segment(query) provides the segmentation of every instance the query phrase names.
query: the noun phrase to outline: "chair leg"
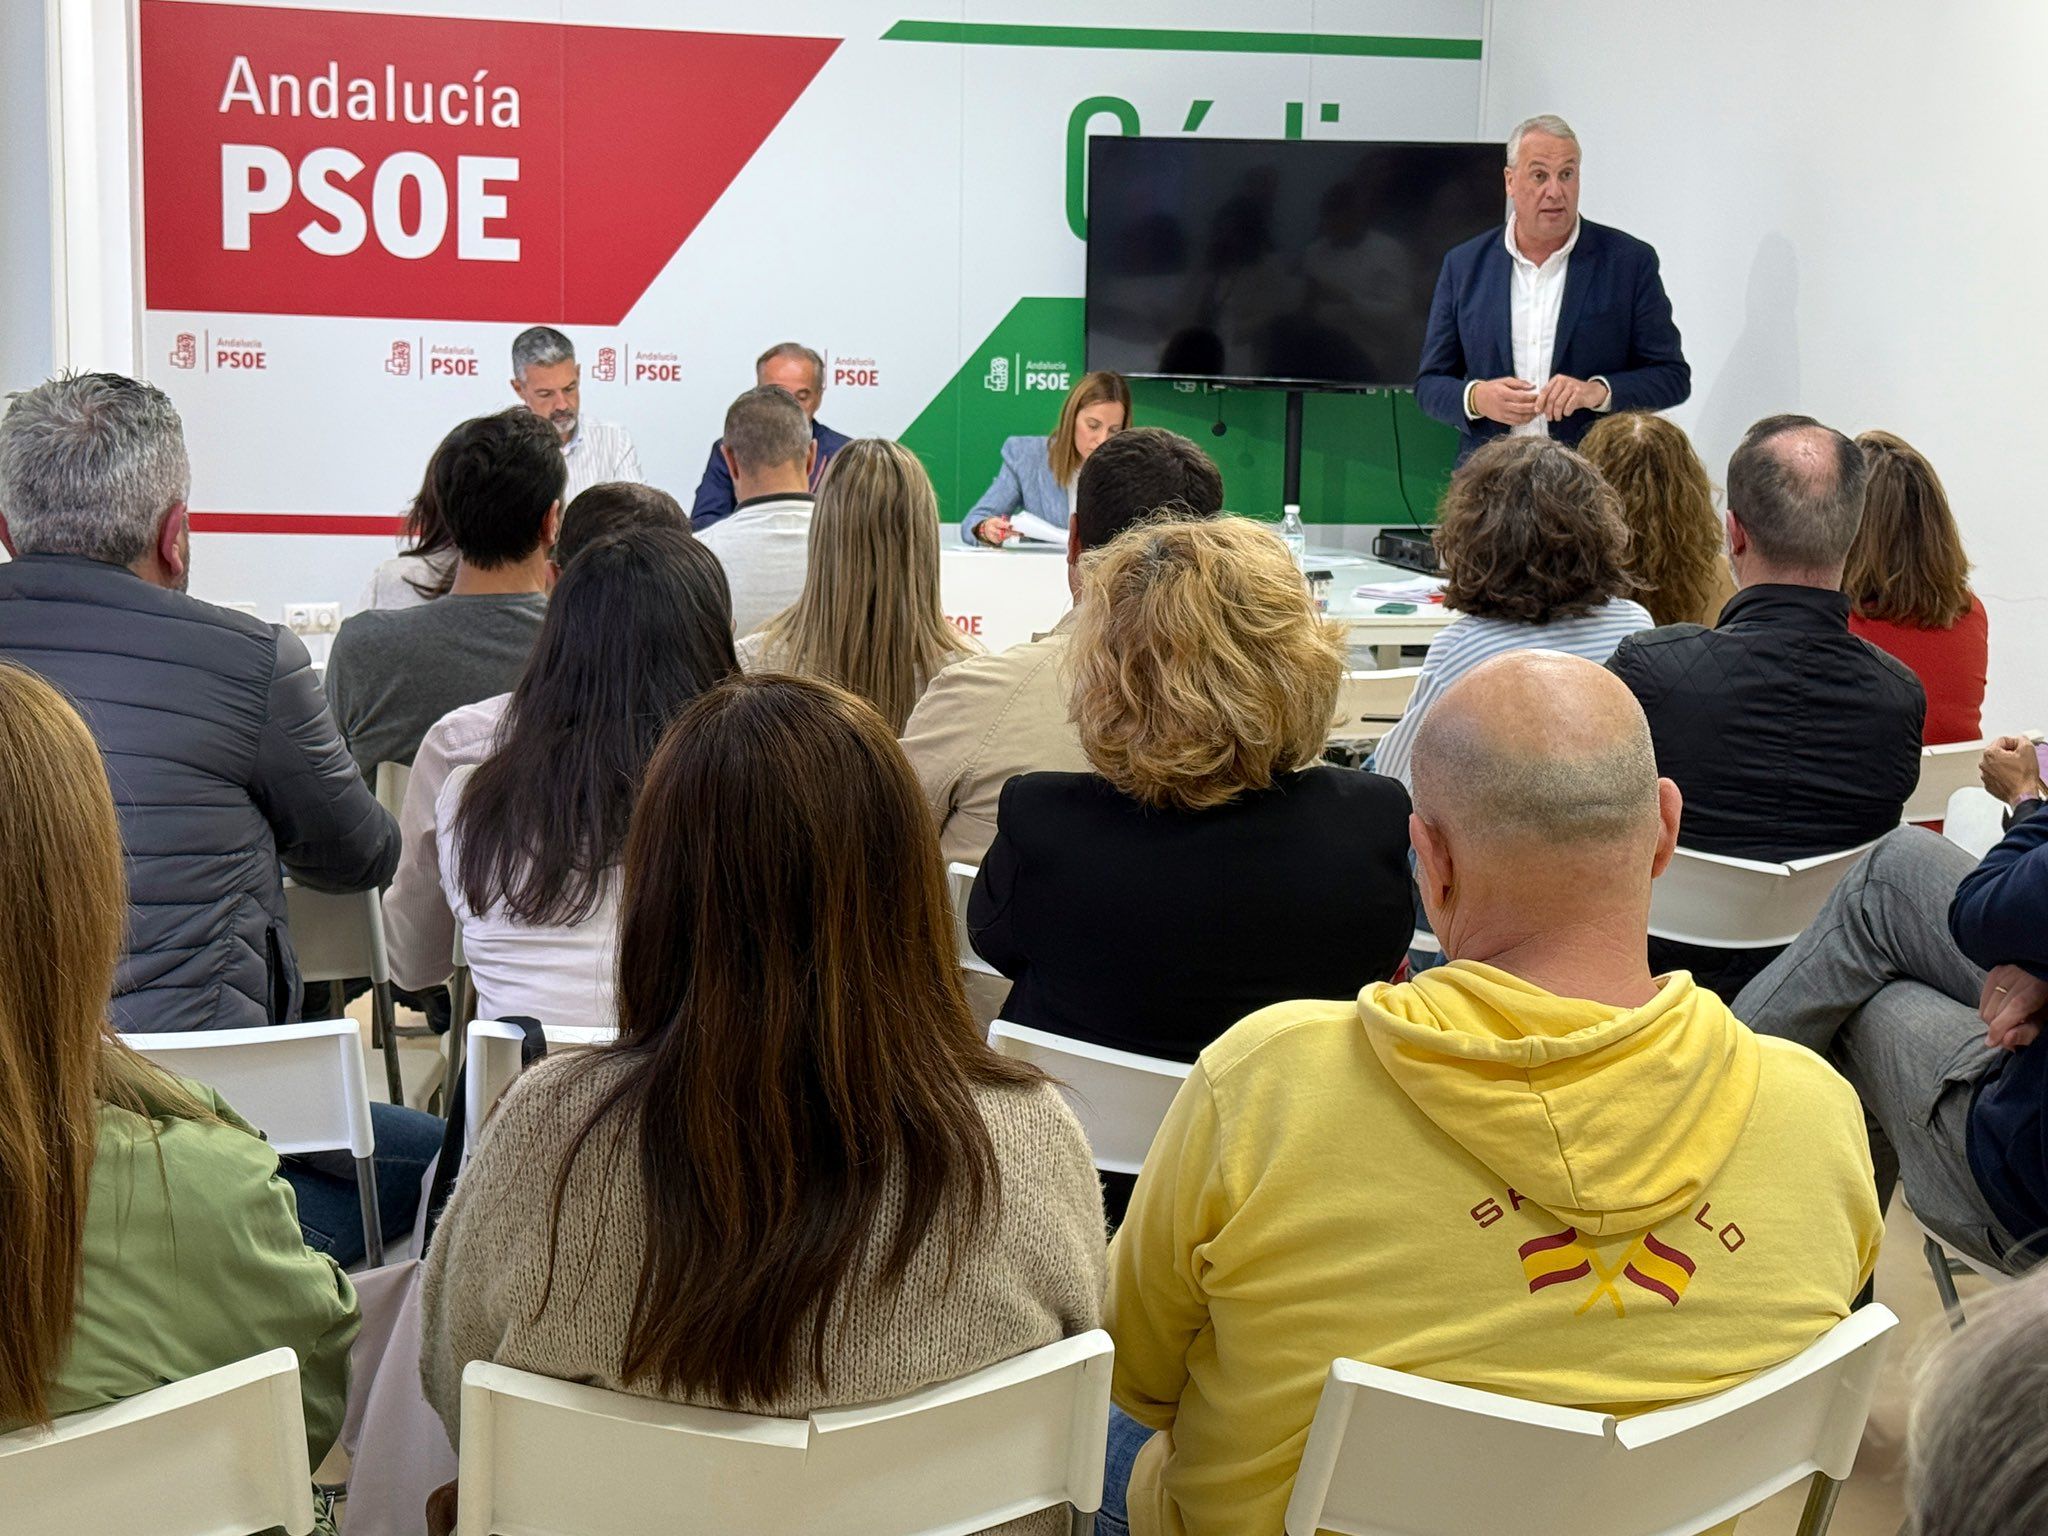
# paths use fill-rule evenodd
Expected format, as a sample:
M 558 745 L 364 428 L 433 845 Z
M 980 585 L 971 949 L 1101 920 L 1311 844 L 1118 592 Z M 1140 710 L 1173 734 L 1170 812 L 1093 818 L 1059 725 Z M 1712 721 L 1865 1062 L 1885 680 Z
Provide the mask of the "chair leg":
M 1808 1497 L 1797 1530 L 1797 1536 L 1824 1536 L 1830 1526 L 1842 1484 L 1823 1473 L 1816 1473 L 1811 1481 Z
M 1092 1511 L 1084 1511 L 1070 1508 L 1071 1520 L 1071 1536 L 1093 1536 L 1096 1524 L 1096 1513 Z
M 385 1261 L 385 1248 L 381 1228 L 381 1212 L 373 1159 L 360 1158 L 355 1161 L 364 1232 L 367 1264 L 372 1268 L 381 1267 Z
M 1923 1250 L 1951 1329 L 1958 1330 L 1963 1326 L 1964 1317 L 1960 1300 L 1949 1265 L 1947 1252 L 1932 1235 L 1924 1238 Z
M 392 984 L 388 981 L 373 984 L 373 1030 L 381 1039 L 390 1103 L 404 1104 L 403 1086 L 396 1029 L 396 1010 Z

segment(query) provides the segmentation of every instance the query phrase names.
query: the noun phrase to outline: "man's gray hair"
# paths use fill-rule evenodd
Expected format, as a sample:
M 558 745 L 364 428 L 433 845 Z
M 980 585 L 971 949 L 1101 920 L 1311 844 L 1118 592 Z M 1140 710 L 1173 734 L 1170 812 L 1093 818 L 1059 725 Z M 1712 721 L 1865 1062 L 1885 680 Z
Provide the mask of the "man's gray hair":
M 20 554 L 65 554 L 129 566 L 151 550 L 165 512 L 190 494 L 190 467 L 179 416 L 166 394 L 149 384 L 114 373 L 63 374 L 14 397 L 0 424 L 0 508 Z
M 1509 168 L 1517 166 L 1522 142 L 1529 133 L 1540 133 L 1570 141 L 1576 149 L 1579 142 L 1576 134 L 1563 118 L 1554 114 L 1540 114 L 1523 120 L 1511 133 L 1506 142 L 1506 163 Z
M 1910 1528 L 1919 1536 L 1975 1536 L 1987 1532 L 2028 1532 L 2048 1529 L 2048 1429 L 2038 1408 L 2048 1387 L 2048 1273 L 2038 1272 L 1971 1304 L 1969 1323 L 1939 1348 L 1924 1366 L 1909 1416 L 1906 1481 Z
M 1750 428 L 1730 459 L 1725 504 L 1742 524 L 1761 555 L 1773 565 L 1792 570 L 1826 570 L 1842 565 L 1860 527 L 1869 469 L 1864 452 L 1855 441 L 1809 416 L 1788 414 L 1765 418 Z
M 1524 733 L 1499 731 L 1496 722 L 1462 708 L 1444 708 L 1440 703 L 1425 714 L 1412 746 L 1411 771 L 1415 811 L 1432 824 L 1453 828 L 1483 843 L 1533 844 L 1564 849 L 1578 845 L 1611 843 L 1638 833 L 1657 819 L 1659 798 L 1656 758 L 1648 723 L 1638 707 L 1622 730 L 1574 731 L 1573 722 L 1559 721 L 1544 749 L 1532 750 Z
M 772 346 L 756 359 L 756 377 L 770 363 L 779 359 L 799 359 L 807 362 L 813 370 L 813 388 L 821 388 L 824 382 L 823 359 L 816 351 L 798 342 L 786 341 Z
M 520 333 L 513 341 L 511 352 L 514 377 L 523 382 L 528 369 L 538 366 L 551 366 L 575 360 L 573 345 L 567 336 L 558 330 L 545 326 L 534 326 Z
M 729 408 L 724 421 L 723 444 L 742 468 L 754 473 L 802 461 L 812 440 L 811 420 L 791 393 L 777 385 L 760 385 L 739 396 Z

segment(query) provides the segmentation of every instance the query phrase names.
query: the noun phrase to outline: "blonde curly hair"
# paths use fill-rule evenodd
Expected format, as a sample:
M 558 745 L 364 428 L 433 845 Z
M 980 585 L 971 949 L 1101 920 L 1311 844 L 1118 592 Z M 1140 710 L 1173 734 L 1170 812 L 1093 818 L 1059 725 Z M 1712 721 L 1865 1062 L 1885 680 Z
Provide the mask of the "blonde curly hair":
M 1646 412 L 1622 412 L 1600 419 L 1582 439 L 1578 448 L 1616 491 L 1631 541 L 1630 560 L 1639 588 L 1633 595 L 1660 625 L 1687 622 L 1713 622 L 1708 606 L 1721 582 L 1724 534 L 1711 480 L 1685 432 L 1669 420 Z
M 1072 684 L 1071 711 L 1084 753 L 1098 772 L 1121 791 L 1147 806 L 1196 810 L 1222 805 L 1319 759 L 1330 728 L 1345 660 L 1345 630 L 1318 613 L 1288 552 L 1268 527 L 1237 517 L 1151 521 L 1137 525 L 1082 561 L 1082 590 L 1068 662 Z

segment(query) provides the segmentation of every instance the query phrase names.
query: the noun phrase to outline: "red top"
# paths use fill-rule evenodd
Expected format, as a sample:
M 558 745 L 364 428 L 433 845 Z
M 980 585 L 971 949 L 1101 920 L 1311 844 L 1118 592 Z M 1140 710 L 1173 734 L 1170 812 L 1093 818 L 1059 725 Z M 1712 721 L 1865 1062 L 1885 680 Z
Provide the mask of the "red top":
M 1927 697 L 1927 709 L 1923 731 L 1924 746 L 1978 740 L 1981 736 L 1981 708 L 1986 689 L 1988 660 L 1988 622 L 1985 608 L 1973 593 L 1969 611 L 1947 629 L 1930 629 L 1850 615 L 1850 631 L 1902 661 L 1918 676 Z

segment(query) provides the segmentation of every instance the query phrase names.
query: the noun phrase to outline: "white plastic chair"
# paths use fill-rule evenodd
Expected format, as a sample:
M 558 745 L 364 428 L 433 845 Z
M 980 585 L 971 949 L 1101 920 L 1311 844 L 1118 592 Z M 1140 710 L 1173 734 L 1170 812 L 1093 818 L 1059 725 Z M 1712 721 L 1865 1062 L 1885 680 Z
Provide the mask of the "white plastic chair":
M 289 1348 L 281 1348 L 58 1421 L 49 1429 L 27 1428 L 0 1435 L 0 1527 L 12 1536 L 220 1536 L 281 1527 L 296 1536 L 313 1530 L 314 1511 L 297 1359 Z
M 388 761 L 377 764 L 375 779 L 375 795 L 379 803 L 395 818 L 400 814 L 409 785 L 410 765 Z
M 1943 813 L 1943 836 L 1980 860 L 2005 836 L 2003 820 L 2007 807 L 1994 796 L 1978 786 L 1966 786 L 1956 790 L 1951 796 Z
M 967 924 L 967 913 L 970 894 L 979 872 L 978 866 L 955 862 L 949 864 L 947 871 L 948 889 L 952 905 L 959 967 L 963 970 L 1000 979 L 1001 973 L 977 954 L 972 945 Z
M 1404 714 L 1422 671 L 1420 667 L 1348 671 L 1340 683 L 1337 704 L 1339 718 L 1329 733 L 1332 737 L 1383 737 Z
M 1907 800 L 1901 819 L 1905 822 L 1924 822 L 1943 818 L 1945 807 L 1957 790 L 1967 787 L 1980 787 L 1979 763 L 1987 742 L 1980 741 L 1923 746 L 1919 780 Z
M 1653 884 L 1648 933 L 1660 939 L 1719 949 L 1747 949 L 1783 946 L 1793 942 L 1817 914 L 1842 877 L 1868 849 L 1868 845 L 1779 865 L 1678 848 L 1670 866 Z
M 1351 1536 L 1458 1536 L 1497 1531 L 1527 1536 L 1692 1536 L 1710 1529 L 1804 1478 L 1814 1478 L 1799 1531 L 1814 1536 L 1825 1531 L 1860 1444 L 1893 1314 L 1875 1303 L 1855 1312 L 1798 1356 L 1720 1394 L 1629 1418 L 1540 1404 L 1341 1359 L 1333 1363 L 1310 1431 L 1284 1524 L 1289 1536 L 1311 1536 L 1319 1529 Z
M 1087 1135 L 1098 1170 L 1129 1175 L 1139 1174 L 1156 1133 L 1190 1069 L 1187 1064 L 1104 1047 L 999 1020 L 991 1026 L 990 1045 L 1001 1054 L 1033 1063 L 1057 1081 Z
M 468 1026 L 464 1080 L 464 1163 L 474 1152 L 486 1119 L 520 1074 L 524 1032 L 519 1026 L 497 1021 L 478 1021 Z
M 124 1034 L 121 1039 L 168 1071 L 214 1088 L 239 1116 L 260 1130 L 281 1156 L 347 1149 L 354 1160 L 369 1268 L 384 1264 L 384 1246 L 373 1161 L 375 1143 L 359 1024 L 352 1019 L 287 1025 L 163 1034 Z
M 953 1381 L 879 1404 L 814 1412 L 806 1419 L 781 1419 L 670 1404 L 542 1377 L 486 1362 L 471 1363 L 463 1373 L 458 1536 L 599 1536 L 687 1527 L 696 1536 L 812 1536 L 937 1536 L 978 1531 L 1044 1509 L 1071 1504 L 1077 1532 L 1091 1530 L 1102 1492 L 1112 1353 L 1109 1336 L 1098 1330 L 1051 1344 Z
M 376 890 L 345 894 L 322 893 L 287 879 L 284 885 L 289 928 L 304 982 L 345 981 L 365 976 L 371 980 L 373 1044 L 382 1047 L 390 1103 L 405 1103 L 397 1043 L 395 1001 L 383 926 L 380 893 Z

